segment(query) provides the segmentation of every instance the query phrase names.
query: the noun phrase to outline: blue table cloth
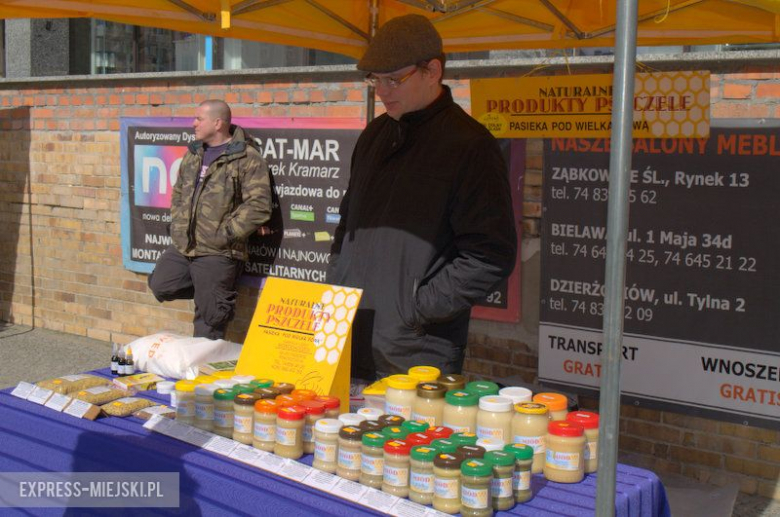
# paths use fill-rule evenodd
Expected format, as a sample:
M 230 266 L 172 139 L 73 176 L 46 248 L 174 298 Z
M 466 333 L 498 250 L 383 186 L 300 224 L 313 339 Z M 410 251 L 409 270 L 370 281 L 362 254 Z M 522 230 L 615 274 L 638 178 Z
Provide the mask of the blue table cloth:
M 102 417 L 94 421 L 76 418 L 12 396 L 9 389 L 0 391 L 0 472 L 180 472 L 180 505 L 179 509 L 29 508 L 16 510 L 19 515 L 230 515 L 268 515 L 279 516 L 316 515 L 377 515 L 375 511 L 299 483 L 143 428 L 143 421 L 135 418 Z M 532 477 L 533 499 L 499 515 L 540 516 L 587 516 L 595 514 L 596 474 L 590 474 L 579 484 L 561 484 L 547 481 L 540 474 Z M 625 465 L 617 465 L 616 515 L 623 517 L 665 517 L 670 515 L 665 491 L 658 477 L 650 471 Z M 151 390 L 138 395 L 163 403 L 169 402 Z M 111 377 L 106 369 L 89 373 Z M 5 515 L 16 511 L 0 507 L 0 514 Z M 300 461 L 310 465 L 312 458 L 308 455 Z

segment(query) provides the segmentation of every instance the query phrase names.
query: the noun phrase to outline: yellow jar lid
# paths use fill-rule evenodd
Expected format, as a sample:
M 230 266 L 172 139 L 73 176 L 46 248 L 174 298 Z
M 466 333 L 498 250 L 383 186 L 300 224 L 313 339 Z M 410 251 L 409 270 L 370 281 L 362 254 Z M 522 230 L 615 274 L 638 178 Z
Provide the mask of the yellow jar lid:
M 189 392 L 194 392 L 195 388 L 199 383 L 192 380 L 181 380 L 176 382 L 175 387 L 176 391 Z
M 567 397 L 561 394 L 548 392 L 544 392 L 542 393 L 538 393 L 533 397 L 533 401 L 547 405 L 550 411 L 557 411 L 566 410 L 568 406 L 568 401 Z
M 389 388 L 404 390 L 416 390 L 417 384 L 419 383 L 418 379 L 405 375 L 398 374 L 387 377 L 386 381 Z
M 408 376 L 412 377 L 416 379 L 420 382 L 432 382 L 438 379 L 441 374 L 441 372 L 438 368 L 430 366 L 416 366 L 408 369 Z
M 548 408 L 545 404 L 541 403 L 531 402 L 525 402 L 519 403 L 514 405 L 516 413 L 527 414 L 533 414 L 542 415 L 548 413 Z
M 234 370 L 230 370 L 228 371 L 222 371 L 214 372 L 214 373 L 210 375 L 218 379 L 230 379 L 237 374 L 235 372 Z

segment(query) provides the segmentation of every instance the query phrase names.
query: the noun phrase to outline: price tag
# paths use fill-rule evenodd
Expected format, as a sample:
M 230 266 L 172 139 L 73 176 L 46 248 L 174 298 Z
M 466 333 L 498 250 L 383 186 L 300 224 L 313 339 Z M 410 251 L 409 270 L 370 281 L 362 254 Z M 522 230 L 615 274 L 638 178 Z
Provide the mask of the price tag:
M 65 407 L 70 403 L 72 399 L 68 396 L 63 394 L 53 394 L 45 404 L 45 407 L 52 409 L 61 413 Z
M 27 399 L 27 400 L 41 405 L 45 404 L 48 399 L 53 395 L 53 391 L 49 389 L 43 388 L 37 385 L 33 391 Z
M 11 395 L 18 398 L 27 399 L 35 389 L 35 385 L 27 382 L 22 381 L 17 385 L 11 393 Z

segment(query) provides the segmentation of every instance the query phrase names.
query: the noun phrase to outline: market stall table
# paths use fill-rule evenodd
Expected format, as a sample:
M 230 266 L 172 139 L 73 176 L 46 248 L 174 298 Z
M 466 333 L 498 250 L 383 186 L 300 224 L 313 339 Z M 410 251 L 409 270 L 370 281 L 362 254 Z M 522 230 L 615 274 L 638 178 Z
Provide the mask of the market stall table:
M 173 515 L 344 515 L 377 514 L 372 509 L 321 491 L 301 483 L 146 429 L 142 420 L 136 418 L 102 417 L 94 421 L 79 419 L 13 396 L 8 388 L 0 393 L 0 472 L 180 472 L 180 509 L 141 509 L 144 514 Z M 594 515 L 597 477 L 589 474 L 583 482 L 571 485 L 548 482 L 540 475 L 534 475 L 532 481 L 534 499 L 500 515 L 532 515 L 537 516 Z M 664 488 L 657 476 L 650 471 L 625 465 L 617 465 L 616 516 L 669 516 L 670 512 Z M 117 510 L 79 508 L 67 513 L 100 515 Z M 23 512 L 58 516 L 68 509 L 45 509 L 35 508 Z M 146 391 L 139 395 L 161 403 L 170 402 L 153 391 Z M 90 373 L 111 378 L 106 368 Z M 311 455 L 300 461 L 311 466 Z M 137 514 L 139 509 L 126 509 Z

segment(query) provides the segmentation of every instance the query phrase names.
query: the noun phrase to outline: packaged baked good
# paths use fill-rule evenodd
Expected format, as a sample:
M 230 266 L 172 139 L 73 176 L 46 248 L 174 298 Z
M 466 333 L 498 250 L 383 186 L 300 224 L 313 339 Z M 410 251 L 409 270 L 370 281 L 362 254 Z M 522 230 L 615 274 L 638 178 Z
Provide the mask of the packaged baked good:
M 71 395 L 75 398 L 92 404 L 101 405 L 131 395 L 131 394 L 126 391 L 122 390 L 110 385 L 106 386 L 97 386 L 79 391 Z
M 136 397 L 125 397 L 103 405 L 101 407 L 102 412 L 110 416 L 114 416 L 125 417 L 148 407 L 155 405 L 155 403 L 147 399 Z
M 40 381 L 36 384 L 41 387 L 52 390 L 56 393 L 67 394 L 98 386 L 110 385 L 112 381 L 97 376 L 86 374 L 78 374 L 76 375 L 69 375 L 51 379 Z

